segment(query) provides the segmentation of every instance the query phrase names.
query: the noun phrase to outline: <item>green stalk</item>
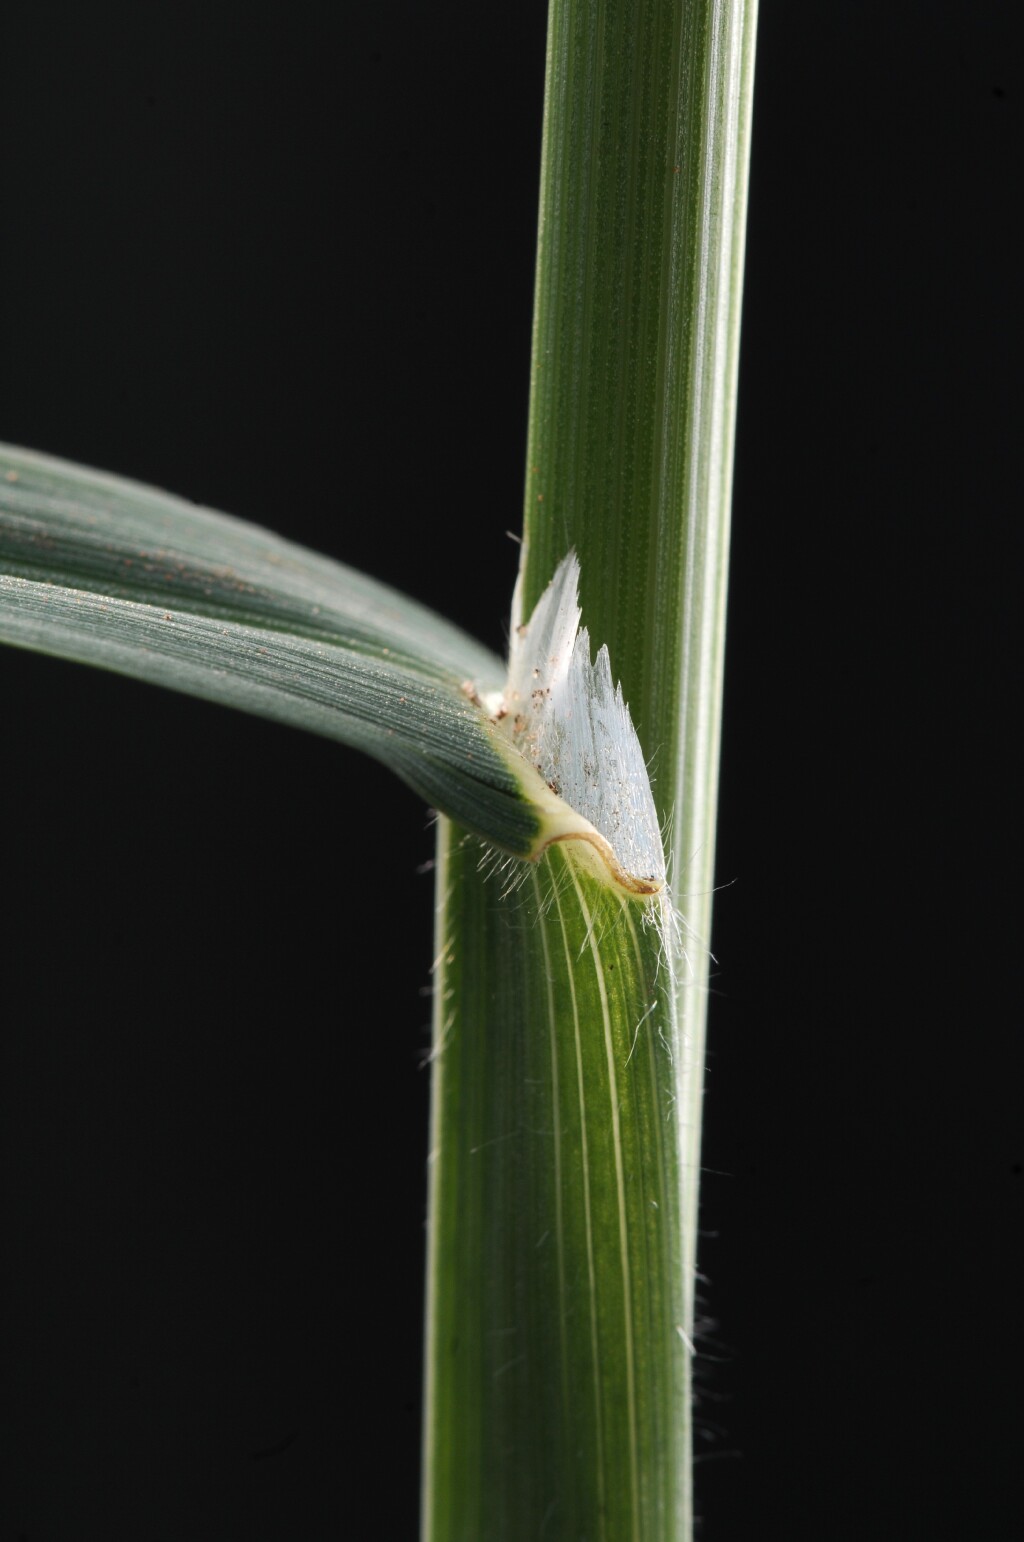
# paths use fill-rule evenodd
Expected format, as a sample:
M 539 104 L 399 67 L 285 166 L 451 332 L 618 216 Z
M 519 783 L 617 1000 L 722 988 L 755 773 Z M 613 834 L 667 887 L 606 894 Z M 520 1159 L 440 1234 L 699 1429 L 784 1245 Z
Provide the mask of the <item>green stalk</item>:
M 512 893 L 479 869 L 480 848 L 457 826 L 441 821 L 439 871 L 424 1463 L 424 1537 L 430 1542 L 592 1538 L 682 1542 L 691 1535 L 690 1383 L 702 1068 L 713 867 L 730 489 L 756 4 L 736 0 L 553 0 L 550 18 L 520 619 L 525 619 L 569 546 L 580 555 L 582 616 L 596 644 L 607 644 L 653 774 L 658 815 L 671 833 L 669 868 L 686 944 L 675 937 L 670 903 L 623 898 L 560 846 Z
M 178 498 L 40 455 L 0 446 L 0 642 L 53 652 L 323 733 L 377 756 L 449 817 L 440 821 L 423 1525 L 426 1542 L 685 1542 L 691 1533 L 690 1399 L 699 1128 L 716 794 L 727 546 L 755 3 L 742 0 L 553 0 L 548 62 L 526 515 L 516 626 L 525 622 L 568 547 L 579 554 L 583 619 L 596 646 L 608 646 L 654 777 L 655 813 L 621 701 L 611 691 L 606 655 L 595 671 L 573 654 L 564 619 L 574 613 L 568 563 L 537 629 L 516 630 L 516 661 L 503 691 L 500 662 L 449 625 L 404 598 L 332 561 Z M 670 832 L 669 891 L 662 888 L 656 821 Z

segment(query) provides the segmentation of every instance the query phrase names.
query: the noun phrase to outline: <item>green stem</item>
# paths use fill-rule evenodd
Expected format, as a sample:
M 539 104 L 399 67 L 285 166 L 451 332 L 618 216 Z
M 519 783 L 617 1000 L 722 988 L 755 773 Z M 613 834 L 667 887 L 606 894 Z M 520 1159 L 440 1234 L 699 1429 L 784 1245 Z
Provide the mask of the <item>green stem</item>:
M 431 1153 L 431 1295 L 426 1480 L 427 1536 L 441 1538 L 669 1537 L 679 1535 L 686 1506 L 686 1404 L 690 1354 L 679 1330 L 685 1309 L 678 1159 L 682 1141 L 671 1099 L 671 1050 L 661 1027 L 672 1020 L 672 1001 L 656 935 L 643 927 L 645 911 L 580 868 L 568 847 L 556 847 L 512 896 L 477 872 L 478 851 L 447 823 L 440 844 L 445 903 L 439 914 L 438 1012 Z
M 553 0 L 550 16 L 521 603 L 525 620 L 569 546 L 580 555 L 582 616 L 596 645 L 607 644 L 654 777 L 658 814 L 671 833 L 669 873 L 685 920 L 681 947 L 663 907 L 660 933 L 648 912 L 601 887 L 565 848 L 552 851 L 514 894 L 477 872 L 479 852 L 456 827 L 441 825 L 428 1304 L 424 1535 L 428 1542 L 517 1542 L 523 1539 L 682 1542 L 691 1535 L 690 1386 L 702 1072 L 711 913 L 730 490 L 755 16 L 755 0 Z

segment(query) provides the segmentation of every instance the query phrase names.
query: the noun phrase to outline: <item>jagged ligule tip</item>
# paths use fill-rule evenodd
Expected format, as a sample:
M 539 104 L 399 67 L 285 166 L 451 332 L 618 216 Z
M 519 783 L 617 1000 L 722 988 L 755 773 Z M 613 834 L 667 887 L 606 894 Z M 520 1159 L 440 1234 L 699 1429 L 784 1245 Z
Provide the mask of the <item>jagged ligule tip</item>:
M 614 681 L 608 647 L 603 644 L 592 662 L 589 630 L 580 627 L 578 592 L 580 565 L 572 550 L 562 561 L 527 623 L 513 628 L 506 692 L 495 717 L 505 735 L 538 773 L 556 799 L 577 817 L 575 822 L 553 810 L 536 853 L 555 840 L 580 839 L 595 845 L 617 883 L 633 893 L 657 894 L 665 885 L 664 851 L 646 763 L 619 684 Z

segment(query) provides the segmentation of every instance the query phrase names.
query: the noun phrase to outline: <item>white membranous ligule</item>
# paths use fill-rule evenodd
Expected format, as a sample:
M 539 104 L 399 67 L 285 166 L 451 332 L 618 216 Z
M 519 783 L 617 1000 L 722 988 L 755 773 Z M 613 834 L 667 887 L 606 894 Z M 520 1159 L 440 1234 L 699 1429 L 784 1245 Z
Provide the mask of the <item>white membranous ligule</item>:
M 664 849 L 646 763 L 620 687 L 613 680 L 607 647 L 602 646 L 592 663 L 589 632 L 579 627 L 581 612 L 578 601 L 579 561 L 572 551 L 561 562 L 527 624 L 513 627 L 507 686 L 493 719 L 554 795 L 544 801 L 545 825 L 541 849 L 559 839 L 588 842 L 616 884 L 634 895 L 654 895 L 665 889 Z

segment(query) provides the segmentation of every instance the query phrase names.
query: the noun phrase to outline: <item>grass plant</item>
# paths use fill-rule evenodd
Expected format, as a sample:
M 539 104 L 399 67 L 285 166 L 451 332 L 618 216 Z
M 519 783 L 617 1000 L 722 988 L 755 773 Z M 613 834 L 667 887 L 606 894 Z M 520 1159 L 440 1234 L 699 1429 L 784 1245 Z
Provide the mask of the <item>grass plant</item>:
M 692 1530 L 690 1418 L 701 1084 L 710 928 L 731 467 L 756 4 L 738 0 L 553 0 L 550 13 L 525 511 L 511 669 L 451 625 L 379 583 L 250 526 L 132 483 L 23 450 L 0 449 L 0 638 L 206 697 L 339 739 L 384 761 L 439 811 L 423 1520 L 424 1542 L 520 1542 L 526 1538 L 684 1542 Z

